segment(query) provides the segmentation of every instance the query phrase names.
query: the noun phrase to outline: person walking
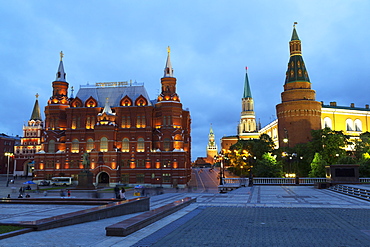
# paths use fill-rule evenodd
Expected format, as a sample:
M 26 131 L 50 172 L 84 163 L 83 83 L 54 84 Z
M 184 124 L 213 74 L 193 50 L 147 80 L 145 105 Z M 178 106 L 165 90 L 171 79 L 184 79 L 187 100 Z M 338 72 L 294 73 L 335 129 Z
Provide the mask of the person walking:
M 116 199 L 120 199 L 120 190 L 117 184 L 114 189 L 114 191 Z
M 120 191 L 120 199 L 122 200 L 126 200 L 125 194 L 125 190 L 123 186 Z

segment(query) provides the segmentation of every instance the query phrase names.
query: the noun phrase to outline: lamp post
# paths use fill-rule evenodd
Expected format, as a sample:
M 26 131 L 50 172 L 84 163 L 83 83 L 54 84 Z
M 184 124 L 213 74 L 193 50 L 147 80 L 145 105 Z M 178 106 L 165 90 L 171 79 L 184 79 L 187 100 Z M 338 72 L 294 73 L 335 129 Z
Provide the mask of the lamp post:
M 4 155 L 8 157 L 7 166 L 7 182 L 6 186 L 8 187 L 9 181 L 9 173 L 10 161 L 10 157 L 13 157 L 14 154 L 9 152 L 6 152 Z

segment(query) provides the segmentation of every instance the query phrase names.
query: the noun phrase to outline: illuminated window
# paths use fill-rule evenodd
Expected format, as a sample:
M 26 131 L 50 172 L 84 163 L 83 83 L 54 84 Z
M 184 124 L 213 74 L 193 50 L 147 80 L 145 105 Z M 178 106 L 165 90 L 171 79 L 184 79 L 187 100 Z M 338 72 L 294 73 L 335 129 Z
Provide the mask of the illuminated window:
M 55 141 L 54 140 L 50 140 L 48 144 L 48 153 L 55 153 Z
M 145 146 L 144 139 L 142 138 L 138 138 L 137 143 L 137 152 L 144 152 L 145 150 Z
M 130 120 L 130 116 L 122 116 L 122 120 L 121 125 L 122 128 L 130 128 L 131 126 Z
M 74 153 L 78 153 L 79 151 L 79 143 L 78 139 L 73 139 L 72 141 L 72 145 L 71 152 Z
M 92 138 L 88 138 L 90 139 L 87 139 L 86 149 L 88 152 L 92 150 L 93 148 L 94 150 L 94 140 Z
M 86 120 L 86 129 L 90 129 L 91 124 L 91 120 L 89 115 Z
M 71 127 L 72 129 L 76 129 L 76 125 L 77 119 L 76 117 L 73 117 L 72 122 L 72 126 Z
M 100 151 L 103 152 L 107 152 L 108 150 L 108 139 L 106 137 L 102 137 L 100 140 Z
M 121 151 L 124 152 L 129 152 L 129 140 L 128 138 L 124 138 L 122 141 L 122 147 Z
M 145 116 L 139 116 L 138 114 L 137 119 L 136 127 L 139 128 L 145 128 L 146 124 L 145 126 Z

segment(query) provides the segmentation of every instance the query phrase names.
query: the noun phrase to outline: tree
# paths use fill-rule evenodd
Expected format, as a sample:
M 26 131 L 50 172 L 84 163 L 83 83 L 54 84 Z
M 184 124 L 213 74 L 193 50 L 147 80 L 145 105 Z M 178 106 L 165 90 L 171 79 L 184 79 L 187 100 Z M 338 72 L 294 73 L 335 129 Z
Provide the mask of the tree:
M 312 130 L 312 135 L 313 139 L 310 143 L 310 147 L 315 153 L 319 153 L 322 159 L 329 165 L 337 163 L 339 157 L 346 155 L 345 146 L 351 144 L 348 136 L 344 135 L 342 131 L 334 131 L 329 128 L 326 128 L 318 130 Z
M 311 170 L 309 173 L 309 177 L 325 177 L 326 171 L 325 172 L 325 167 L 327 164 L 327 163 L 322 157 L 320 154 L 321 153 L 315 153 L 314 159 L 313 160 L 311 164 Z
M 253 168 L 253 175 L 259 177 L 283 177 L 283 174 L 281 162 L 277 162 L 275 157 L 270 154 L 272 153 L 265 153 L 260 160 L 257 160 Z

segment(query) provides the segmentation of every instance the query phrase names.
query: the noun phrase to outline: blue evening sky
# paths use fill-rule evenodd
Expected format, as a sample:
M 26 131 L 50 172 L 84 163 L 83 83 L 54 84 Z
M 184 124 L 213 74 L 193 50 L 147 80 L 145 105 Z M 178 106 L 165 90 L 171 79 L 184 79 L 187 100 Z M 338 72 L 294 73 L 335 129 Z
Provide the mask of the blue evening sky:
M 144 83 L 152 100 L 158 95 L 167 54 L 166 47 L 171 45 L 171 59 L 177 81 L 177 90 L 184 107 L 190 109 L 192 120 L 192 160 L 205 155 L 210 124 L 212 123 L 217 142 L 223 135 L 235 135 L 240 115 L 246 65 L 255 105 L 256 116 L 264 126 L 276 118 L 276 104 L 280 103 L 289 55 L 289 41 L 291 37 L 293 23 L 298 22 L 297 31 L 302 43 L 303 56 L 317 100 L 327 104 L 335 100 L 339 105 L 348 106 L 352 103 L 361 108 L 370 103 L 370 0 L 334 1 L 251 0 L 227 1 L 216 0 L 180 1 L 126 1 L 110 0 L 98 1 L 66 0 L 62 1 L 36 0 L 0 0 L 0 81 L 2 89 L 0 93 L 1 110 L 0 132 L 12 135 L 22 135 L 22 126 L 30 119 L 36 92 L 40 95 L 39 100 L 42 112 L 52 92 L 51 84 L 55 77 L 59 61 L 59 52 L 64 51 L 64 66 L 70 86 L 74 86 L 76 95 L 79 86 L 89 83 L 132 80 Z

